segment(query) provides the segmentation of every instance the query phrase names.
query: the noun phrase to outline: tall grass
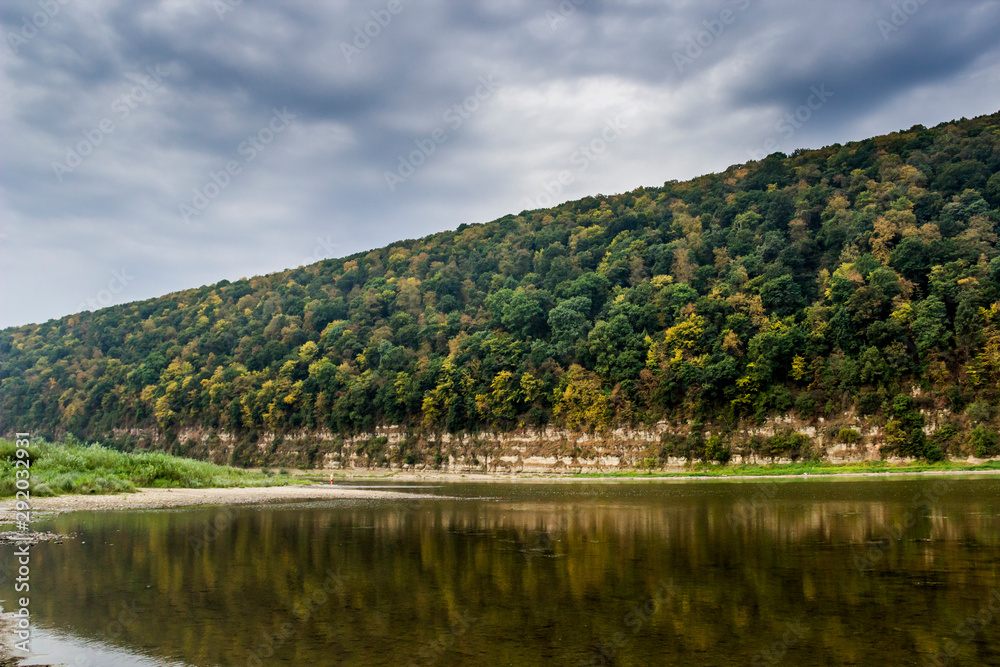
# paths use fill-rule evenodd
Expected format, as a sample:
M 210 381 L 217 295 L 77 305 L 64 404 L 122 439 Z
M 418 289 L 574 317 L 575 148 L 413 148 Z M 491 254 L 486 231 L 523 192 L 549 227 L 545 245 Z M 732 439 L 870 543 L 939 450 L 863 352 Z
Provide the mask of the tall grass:
M 155 452 L 126 453 L 106 448 L 98 444 L 84 445 L 73 443 L 65 444 L 37 441 L 29 446 L 32 496 L 42 496 L 68 493 L 85 494 L 100 494 L 132 492 L 141 487 L 178 488 L 238 487 L 283 485 L 289 482 L 271 476 Z M 12 496 L 15 492 L 15 442 L 0 439 L 0 497 Z

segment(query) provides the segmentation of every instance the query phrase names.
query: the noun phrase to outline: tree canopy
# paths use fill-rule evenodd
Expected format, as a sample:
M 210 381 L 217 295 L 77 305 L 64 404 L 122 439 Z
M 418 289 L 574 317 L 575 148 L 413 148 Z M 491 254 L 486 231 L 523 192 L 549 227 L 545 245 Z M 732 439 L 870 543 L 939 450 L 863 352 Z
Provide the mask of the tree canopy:
M 154 428 L 169 442 L 181 428 L 193 426 L 239 434 L 328 429 L 346 435 L 392 424 L 433 434 L 553 424 L 581 430 L 688 420 L 757 420 L 793 410 L 806 420 L 851 410 L 883 417 L 904 448 L 913 446 L 921 406 L 961 413 L 971 404 L 995 405 L 1000 384 L 1000 255 L 996 247 L 1000 208 L 1000 113 L 818 149 L 773 155 L 719 173 L 610 196 L 597 195 L 544 210 L 534 210 L 272 275 L 210 285 L 157 298 L 0 331 L 0 432 L 26 431 L 100 438 L 115 429 Z M 920 390 L 919 406 L 903 405 L 915 389 Z

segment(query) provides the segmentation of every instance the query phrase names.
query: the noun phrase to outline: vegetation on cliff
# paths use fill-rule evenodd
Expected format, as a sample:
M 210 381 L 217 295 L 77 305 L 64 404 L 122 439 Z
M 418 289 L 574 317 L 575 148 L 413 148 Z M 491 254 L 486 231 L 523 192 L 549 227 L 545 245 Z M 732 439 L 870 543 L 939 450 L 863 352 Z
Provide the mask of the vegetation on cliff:
M 806 421 L 853 411 L 883 425 L 885 451 L 917 456 L 1000 453 L 996 408 L 1000 377 L 1000 255 L 996 247 L 1000 208 L 1000 113 L 819 149 L 780 154 L 692 180 L 561 204 L 276 274 L 209 286 L 0 332 L 0 432 L 71 433 L 82 438 L 106 437 L 116 429 L 156 429 L 169 444 L 184 426 L 231 432 L 251 440 L 260 433 L 326 429 L 346 435 L 393 423 L 426 435 L 554 424 L 578 431 L 683 420 L 720 424 L 723 442 L 689 442 L 707 458 L 725 458 L 725 425 L 793 412 Z M 928 438 L 923 431 L 927 410 L 947 410 L 951 417 Z

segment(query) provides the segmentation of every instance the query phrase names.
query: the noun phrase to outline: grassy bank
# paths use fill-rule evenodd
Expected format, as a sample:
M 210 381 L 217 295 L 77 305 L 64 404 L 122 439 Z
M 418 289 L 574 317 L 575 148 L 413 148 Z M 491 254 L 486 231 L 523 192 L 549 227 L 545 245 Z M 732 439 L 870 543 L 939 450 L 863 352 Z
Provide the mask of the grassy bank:
M 670 472 L 655 471 L 641 472 L 579 473 L 573 477 L 591 478 L 623 477 L 627 478 L 708 476 L 715 477 L 748 477 L 778 475 L 827 475 L 869 473 L 894 473 L 898 474 L 928 472 L 967 472 L 1000 470 L 1000 461 L 991 461 L 976 465 L 959 462 L 953 462 L 892 464 L 884 461 L 872 461 L 863 463 L 839 464 L 820 462 L 805 462 L 782 464 L 712 465 L 706 464 L 697 464 L 684 471 Z
M 98 445 L 64 444 L 35 441 L 29 448 L 31 463 L 31 492 L 33 496 L 46 496 L 70 493 L 83 494 L 99 494 L 131 492 L 141 487 L 176 488 L 193 488 L 271 486 L 288 484 L 291 480 L 286 475 L 273 475 L 255 472 L 153 452 L 125 453 Z M 0 439 L 0 497 L 12 496 L 15 492 L 15 442 Z

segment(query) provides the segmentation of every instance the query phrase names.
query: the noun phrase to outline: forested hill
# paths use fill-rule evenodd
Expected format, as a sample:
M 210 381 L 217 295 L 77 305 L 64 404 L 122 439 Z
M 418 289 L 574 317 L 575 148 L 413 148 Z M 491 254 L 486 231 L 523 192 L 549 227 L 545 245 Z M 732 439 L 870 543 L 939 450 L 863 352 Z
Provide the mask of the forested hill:
M 683 419 L 727 425 L 791 411 L 806 420 L 854 409 L 886 425 L 889 442 L 903 452 L 923 452 L 920 408 L 948 408 L 956 417 L 939 446 L 966 447 L 971 433 L 985 449 L 995 446 L 1000 355 L 1000 259 L 996 244 L 1000 211 L 1000 113 L 786 156 L 779 154 L 700 178 L 611 196 L 600 195 L 505 218 L 267 276 L 210 286 L 0 332 L 0 430 L 96 438 L 122 428 L 157 428 L 168 444 L 184 426 L 246 435 L 325 428 L 344 434 L 394 424 L 425 434 L 554 424 L 578 431 Z

